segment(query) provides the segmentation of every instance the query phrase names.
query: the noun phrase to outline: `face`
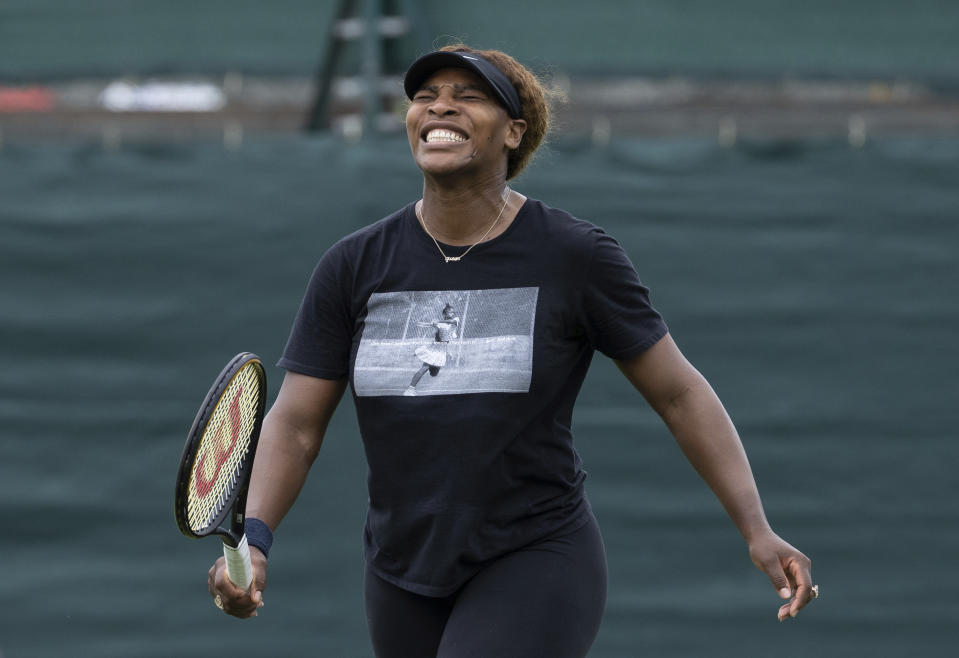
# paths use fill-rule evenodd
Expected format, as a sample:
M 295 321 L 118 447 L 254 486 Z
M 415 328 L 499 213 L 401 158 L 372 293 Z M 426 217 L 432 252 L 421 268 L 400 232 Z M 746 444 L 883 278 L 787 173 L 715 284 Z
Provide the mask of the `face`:
M 406 118 L 407 132 L 415 162 L 424 173 L 439 177 L 470 172 L 479 175 L 496 175 L 501 169 L 505 176 L 507 152 L 519 146 L 526 125 L 524 121 L 511 119 L 486 83 L 477 75 L 464 69 L 451 68 L 438 71 L 425 82 L 412 99 Z

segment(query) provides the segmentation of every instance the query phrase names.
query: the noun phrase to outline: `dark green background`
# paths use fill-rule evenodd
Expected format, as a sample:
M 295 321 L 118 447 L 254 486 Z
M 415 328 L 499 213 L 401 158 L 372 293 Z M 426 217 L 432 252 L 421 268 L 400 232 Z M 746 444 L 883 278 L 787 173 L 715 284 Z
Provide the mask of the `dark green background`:
M 956 173 L 959 139 L 873 140 L 858 151 L 839 141 L 743 143 L 733 150 L 696 140 L 626 141 L 598 150 L 559 140 L 515 186 L 606 227 L 623 241 L 681 347 L 716 387 L 742 431 L 772 523 L 812 558 L 823 595 L 796 623 L 777 624 L 778 598 L 749 560 L 739 536 L 651 412 L 606 359 L 597 358 L 575 415 L 576 440 L 590 474 L 588 490 L 606 535 L 611 577 L 608 611 L 592 656 L 947 656 L 956 642 L 957 466 L 956 302 L 959 285 Z M 5 656 L 200 656 L 219 646 L 269 655 L 369 656 L 360 589 L 365 466 L 349 402 L 339 410 L 306 491 L 277 536 L 266 607 L 257 621 L 241 622 L 220 615 L 205 592 L 205 570 L 218 551 L 215 540 L 192 542 L 177 534 L 171 512 L 176 461 L 196 406 L 221 365 L 237 351 L 252 350 L 275 362 L 315 259 L 339 236 L 418 196 L 420 182 L 401 139 L 348 147 L 334 139 L 290 137 L 225 150 L 217 144 L 130 146 L 114 153 L 86 143 L 6 147 L 0 154 L 0 356 L 0 550 L 6 570 L 0 582 L 0 644 Z M 274 395 L 282 373 L 269 370 Z
M 884 136 L 854 150 L 843 140 L 738 141 L 733 149 L 700 139 L 637 140 L 621 136 L 602 148 L 559 134 L 515 188 L 608 228 L 625 246 L 682 348 L 716 388 L 740 429 L 774 527 L 811 557 L 823 594 L 796 622 L 776 623 L 778 599 L 764 576 L 754 569 L 735 530 L 654 415 L 606 359 L 597 357 L 574 416 L 576 441 L 590 475 L 587 489 L 606 536 L 611 596 L 592 658 L 691 657 L 758 658 L 952 656 L 959 642 L 956 557 L 959 553 L 957 326 L 959 319 L 959 136 Z M 421 182 L 401 138 L 348 144 L 330 137 L 248 137 L 237 151 L 212 142 L 134 143 L 0 141 L 0 585 L 0 653 L 4 658 L 209 656 L 213 651 L 271 656 L 370 657 L 361 596 L 365 466 L 349 400 L 339 409 L 307 488 L 277 535 L 265 608 L 254 622 L 229 619 L 212 607 L 204 581 L 218 542 L 185 540 L 172 522 L 172 488 L 181 446 L 203 394 L 222 365 L 237 351 L 252 350 L 276 362 L 313 264 L 334 240 L 418 197 Z M 508 50 L 535 68 L 572 72 L 911 78 L 957 88 L 959 2 L 705 1 L 528 2 L 444 3 L 423 2 L 432 33 Z M 231 71 L 308 76 L 317 66 L 333 2 L 165 2 L 7 0 L 0 2 L 0 80 L 17 82 L 87 76 Z M 283 373 L 270 368 L 273 395 Z
M 959 85 L 959 4 L 950 0 L 679 0 L 486 0 L 482 3 L 421 0 L 418 24 L 440 44 L 459 38 L 479 47 L 504 49 L 536 69 L 560 69 L 573 73 L 709 73 L 727 75 L 863 76 L 925 78 Z M 310 75 L 316 68 L 338 3 L 331 0 L 168 0 L 159 3 L 148 0 L 4 0 L 0 5 L 0 78 L 56 78 L 68 75 L 109 75 L 238 71 L 253 73 Z

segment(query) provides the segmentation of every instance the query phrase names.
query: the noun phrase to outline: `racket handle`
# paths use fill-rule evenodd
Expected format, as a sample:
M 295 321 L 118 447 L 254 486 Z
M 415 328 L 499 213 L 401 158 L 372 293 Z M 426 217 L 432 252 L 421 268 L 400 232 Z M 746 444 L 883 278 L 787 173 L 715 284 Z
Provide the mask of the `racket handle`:
M 248 591 L 253 579 L 253 575 L 250 552 L 247 540 L 245 533 L 235 549 L 224 542 L 223 546 L 223 550 L 227 568 L 227 572 L 230 579 L 236 586 Z

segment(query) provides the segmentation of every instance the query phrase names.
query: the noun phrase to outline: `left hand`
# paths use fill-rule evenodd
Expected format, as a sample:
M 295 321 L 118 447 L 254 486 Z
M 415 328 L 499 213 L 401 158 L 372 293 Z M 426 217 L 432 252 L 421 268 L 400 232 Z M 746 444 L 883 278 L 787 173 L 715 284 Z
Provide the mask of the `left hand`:
M 767 574 L 781 598 L 790 600 L 779 608 L 778 617 L 780 622 L 797 615 L 800 610 L 814 598 L 811 571 L 811 562 L 807 557 L 770 530 L 749 542 L 749 554 L 757 568 Z

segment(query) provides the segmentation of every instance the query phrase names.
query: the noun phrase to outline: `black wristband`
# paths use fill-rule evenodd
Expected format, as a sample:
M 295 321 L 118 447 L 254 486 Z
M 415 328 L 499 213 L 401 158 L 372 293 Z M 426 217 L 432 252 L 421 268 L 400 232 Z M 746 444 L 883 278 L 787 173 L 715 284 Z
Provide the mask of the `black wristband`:
M 247 517 L 244 526 L 248 544 L 257 548 L 267 557 L 273 542 L 273 534 L 269 527 L 262 521 L 256 518 Z

